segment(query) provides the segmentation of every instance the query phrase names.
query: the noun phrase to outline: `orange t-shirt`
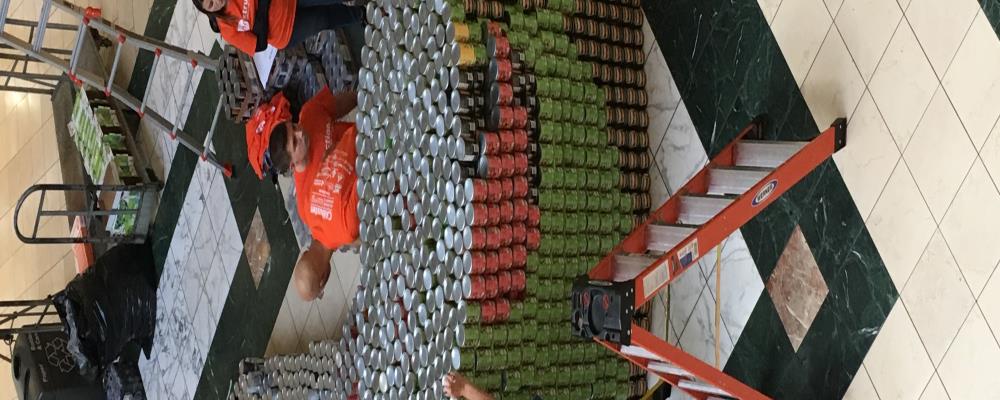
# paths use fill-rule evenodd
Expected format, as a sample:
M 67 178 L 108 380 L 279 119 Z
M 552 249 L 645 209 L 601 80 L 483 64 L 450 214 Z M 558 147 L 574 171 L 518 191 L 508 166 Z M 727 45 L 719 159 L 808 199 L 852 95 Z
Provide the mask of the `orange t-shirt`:
M 308 137 L 309 149 L 309 164 L 304 172 L 295 172 L 296 198 L 299 216 L 311 231 L 313 238 L 329 249 L 335 250 L 341 246 L 354 242 L 359 237 L 359 223 L 357 212 L 356 174 L 355 170 L 356 150 L 355 141 L 356 133 L 354 124 L 334 120 L 336 109 L 332 92 L 325 88 L 304 105 L 300 113 L 299 123 Z
M 252 29 L 254 25 L 255 14 L 257 6 L 257 0 L 228 0 L 224 10 L 226 15 L 232 17 L 232 21 L 222 18 L 217 18 L 220 34 L 227 43 L 231 44 L 247 54 L 253 55 L 256 51 L 257 38 Z M 290 39 L 294 22 L 297 0 L 271 0 L 269 12 L 269 26 L 267 42 L 278 49 L 282 49 L 286 47 Z

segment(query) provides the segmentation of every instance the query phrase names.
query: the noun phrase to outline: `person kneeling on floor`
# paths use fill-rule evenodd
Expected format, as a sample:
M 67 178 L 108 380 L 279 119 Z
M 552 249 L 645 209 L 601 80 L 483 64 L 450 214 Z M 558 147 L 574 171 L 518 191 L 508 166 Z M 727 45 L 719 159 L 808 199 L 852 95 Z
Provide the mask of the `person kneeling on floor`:
M 294 269 L 293 280 L 300 297 L 307 302 L 321 298 L 330 274 L 330 259 L 333 252 L 343 246 L 357 244 L 359 233 L 359 222 L 356 211 L 358 202 L 356 186 L 355 160 L 357 156 L 355 145 L 356 132 L 354 123 L 337 121 L 356 106 L 356 92 L 352 91 L 335 94 L 325 88 L 303 105 L 297 122 L 293 121 L 287 100 L 279 93 L 269 103 L 261 106 L 247 124 L 247 136 L 251 165 L 259 177 L 263 178 L 263 172 L 269 169 L 278 174 L 293 173 L 296 190 L 296 204 L 299 215 L 312 234 L 312 244 L 301 256 Z

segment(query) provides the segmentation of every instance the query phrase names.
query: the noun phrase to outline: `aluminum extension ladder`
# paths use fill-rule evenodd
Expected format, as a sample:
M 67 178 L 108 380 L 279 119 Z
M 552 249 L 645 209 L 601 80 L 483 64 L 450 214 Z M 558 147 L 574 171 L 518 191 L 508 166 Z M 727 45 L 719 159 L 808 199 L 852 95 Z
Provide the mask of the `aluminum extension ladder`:
M 632 323 L 636 310 L 654 297 L 656 293 L 678 277 L 719 244 L 846 144 L 846 119 L 839 119 L 828 129 L 810 141 L 770 141 L 751 139 L 760 136 L 763 122 L 758 118 L 740 134 L 645 221 L 636 228 L 588 273 L 573 283 L 573 334 L 594 340 L 678 389 L 698 399 L 730 398 L 747 399 L 767 399 L 763 394 Z
M 184 97 L 188 97 L 193 89 L 193 77 L 198 68 L 210 71 L 218 71 L 217 62 L 206 55 L 168 44 L 162 41 L 136 34 L 102 18 L 100 9 L 91 7 L 82 8 L 62 0 L 42 0 L 38 22 L 8 19 L 10 0 L 0 0 L 0 43 L 18 50 L 30 57 L 55 67 L 67 75 L 78 85 L 84 84 L 103 91 L 106 95 L 114 97 L 134 111 L 143 119 L 147 119 L 156 126 L 168 132 L 169 137 L 200 156 L 202 160 L 222 170 L 226 177 L 232 176 L 232 165 L 220 162 L 209 148 L 217 125 L 222 105 L 222 97 L 218 101 L 212 123 L 203 143 L 199 143 L 188 133 L 182 129 L 181 110 L 177 111 L 176 115 L 171 122 L 148 107 L 147 102 L 161 56 L 184 61 L 190 66 Z M 122 49 L 125 45 L 153 52 L 154 61 L 143 98 L 139 99 L 113 82 L 120 60 Z M 96 72 L 78 68 L 78 62 L 89 27 L 103 34 L 116 39 L 115 55 L 109 76 L 105 77 L 102 71 Z M 80 20 L 73 47 L 68 60 L 59 57 L 60 53 L 43 47 L 45 33 L 53 7 Z M 37 27 L 30 43 L 5 31 L 8 20 L 13 25 L 33 25 Z

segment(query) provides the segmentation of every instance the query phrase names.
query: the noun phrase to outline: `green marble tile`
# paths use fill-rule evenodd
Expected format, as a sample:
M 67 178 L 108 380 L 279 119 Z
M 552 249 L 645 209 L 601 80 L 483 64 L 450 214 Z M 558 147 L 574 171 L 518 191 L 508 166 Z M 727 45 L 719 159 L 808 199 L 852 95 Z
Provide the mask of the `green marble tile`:
M 994 30 L 1000 38 L 1000 0 L 979 0 L 981 6 L 985 15 L 990 22 Z
M 770 395 L 782 398 L 839 398 L 847 388 L 898 295 L 834 162 L 827 161 L 741 229 L 763 279 L 769 279 L 794 227 L 799 224 L 830 291 L 797 353 L 793 349 L 769 296 L 761 296 L 726 366 L 726 372 Z M 649 22 L 705 148 L 711 156 L 724 146 L 756 115 L 767 114 L 766 138 L 800 141 L 814 137 L 819 131 L 756 1 L 703 0 L 647 1 L 642 2 Z
M 136 32 L 145 36 L 161 40 L 165 39 L 177 0 L 153 0 L 150 11 L 145 30 L 144 32 Z M 132 76 L 127 88 L 128 92 L 140 99 L 143 97 L 152 67 L 154 57 L 152 52 L 144 50 L 140 50 L 137 56 Z

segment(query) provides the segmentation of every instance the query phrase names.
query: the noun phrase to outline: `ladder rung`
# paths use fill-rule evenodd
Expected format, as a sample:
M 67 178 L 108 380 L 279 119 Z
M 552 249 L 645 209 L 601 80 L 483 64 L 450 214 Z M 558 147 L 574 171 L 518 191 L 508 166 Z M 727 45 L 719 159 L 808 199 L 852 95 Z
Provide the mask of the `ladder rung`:
M 742 194 L 758 183 L 774 170 L 770 168 L 744 167 L 722 167 L 709 169 L 709 184 L 708 193 L 719 194 Z
M 647 229 L 647 249 L 650 251 L 663 253 L 672 249 L 697 230 L 697 225 L 665 224 L 657 224 L 651 223 Z
M 615 256 L 615 274 L 613 280 L 617 282 L 622 282 L 634 279 L 643 271 L 656 262 L 656 258 L 644 255 L 636 254 L 620 254 Z
M 720 396 L 731 396 L 729 393 L 722 390 L 713 386 L 703 383 L 695 381 L 689 380 L 681 380 L 678 385 L 680 388 L 703 393 Z
M 668 363 L 662 362 L 650 362 L 647 367 L 651 371 L 689 378 L 695 378 L 692 374 L 687 371 L 676 366 Z
M 681 207 L 679 221 L 686 224 L 699 225 L 703 224 L 711 219 L 736 199 L 732 196 L 698 195 L 684 195 L 681 199 Z
M 659 361 L 663 361 L 660 357 L 642 347 L 638 346 L 627 345 L 623 345 L 620 350 L 620 352 L 626 355 L 634 357 Z
M 739 166 L 770 168 L 775 168 L 779 166 L 804 147 L 809 142 L 789 141 L 772 141 L 750 140 L 742 140 L 737 144 L 736 151 L 736 159 L 735 164 Z

